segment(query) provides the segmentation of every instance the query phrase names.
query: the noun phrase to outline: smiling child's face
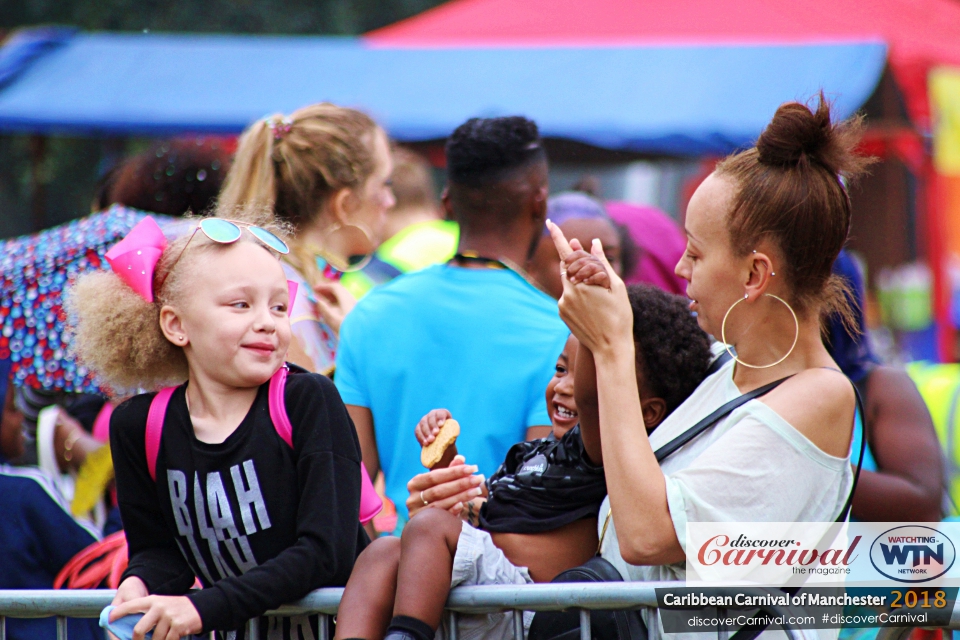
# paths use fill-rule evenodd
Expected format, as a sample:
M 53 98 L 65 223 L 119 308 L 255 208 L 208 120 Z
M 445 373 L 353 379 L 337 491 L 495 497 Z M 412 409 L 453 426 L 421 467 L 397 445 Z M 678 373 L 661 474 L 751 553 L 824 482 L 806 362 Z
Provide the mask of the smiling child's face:
M 574 397 L 574 375 L 578 344 L 577 340 L 571 333 L 562 352 L 558 358 L 553 376 L 548 384 L 546 391 L 547 408 L 553 428 L 554 436 L 559 439 L 568 431 L 578 424 L 579 418 Z
M 204 370 L 208 377 L 232 387 L 252 387 L 263 383 L 282 365 L 290 340 L 291 332 L 287 309 L 289 303 L 287 282 L 277 257 L 265 248 L 253 242 L 238 242 L 230 246 L 216 247 L 198 259 L 194 265 L 197 274 L 191 284 L 191 294 L 179 310 L 179 334 L 188 338 L 185 351 L 192 371 Z

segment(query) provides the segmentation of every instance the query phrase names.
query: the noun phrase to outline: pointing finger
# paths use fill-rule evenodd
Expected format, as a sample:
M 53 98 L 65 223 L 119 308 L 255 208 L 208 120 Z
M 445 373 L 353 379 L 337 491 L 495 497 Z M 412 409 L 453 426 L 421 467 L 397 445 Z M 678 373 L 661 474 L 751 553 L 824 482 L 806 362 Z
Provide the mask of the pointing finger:
M 573 251 L 570 244 L 565 237 L 563 233 L 558 226 L 551 221 L 547 219 L 546 224 L 551 236 L 558 251 L 560 259 L 562 260 Z

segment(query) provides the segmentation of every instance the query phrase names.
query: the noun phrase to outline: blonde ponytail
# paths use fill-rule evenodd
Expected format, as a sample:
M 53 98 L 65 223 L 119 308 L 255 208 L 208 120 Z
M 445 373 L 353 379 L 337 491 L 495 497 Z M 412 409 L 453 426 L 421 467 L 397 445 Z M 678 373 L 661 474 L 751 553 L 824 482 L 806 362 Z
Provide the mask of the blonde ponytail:
M 239 139 L 237 151 L 218 200 L 218 209 L 233 211 L 243 210 L 249 207 L 255 210 L 273 210 L 276 198 L 276 172 L 274 166 L 274 134 L 267 121 L 284 117 L 280 115 L 275 115 L 268 119 L 258 120 L 245 131 Z

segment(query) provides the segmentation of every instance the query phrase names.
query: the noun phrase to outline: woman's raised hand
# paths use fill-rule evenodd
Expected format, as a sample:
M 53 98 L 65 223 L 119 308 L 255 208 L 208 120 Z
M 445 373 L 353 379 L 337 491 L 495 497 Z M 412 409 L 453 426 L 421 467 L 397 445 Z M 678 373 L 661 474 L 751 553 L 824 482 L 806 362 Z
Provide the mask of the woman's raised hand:
M 484 477 L 476 474 L 478 467 L 471 465 L 466 465 L 463 456 L 457 455 L 448 467 L 431 471 L 415 476 L 407 484 L 409 496 L 406 502 L 410 517 L 422 509 L 428 507 L 444 509 L 459 517 L 465 502 L 484 495 Z
M 607 260 L 599 240 L 593 240 L 590 253 L 585 252 L 576 238 L 569 243 L 560 228 L 548 220 L 547 225 L 561 259 L 561 277 L 564 290 L 559 302 L 560 316 L 583 345 L 598 355 L 609 349 L 628 345 L 632 349 L 632 331 L 633 317 L 624 282 L 616 274 Z

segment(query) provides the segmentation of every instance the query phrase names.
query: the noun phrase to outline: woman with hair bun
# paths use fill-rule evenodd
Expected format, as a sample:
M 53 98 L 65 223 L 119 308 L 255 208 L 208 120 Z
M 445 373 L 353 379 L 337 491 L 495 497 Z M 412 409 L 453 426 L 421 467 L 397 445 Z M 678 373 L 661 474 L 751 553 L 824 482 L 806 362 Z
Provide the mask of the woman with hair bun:
M 387 211 L 396 203 L 389 182 L 393 170 L 389 139 L 383 129 L 363 112 L 327 103 L 306 106 L 287 116 L 279 114 L 257 121 L 244 132 L 218 202 L 218 211 L 226 217 L 235 217 L 266 210 L 294 229 L 290 253 L 283 264 L 289 278 L 299 285 L 291 319 L 294 340 L 291 345 L 290 361 L 330 376 L 334 366 L 340 324 L 356 300 L 339 282 L 341 274 L 362 268 L 379 245 Z
M 632 317 L 625 286 L 606 261 L 598 242 L 587 254 L 577 242 L 567 243 L 558 227 L 550 227 L 566 268 L 560 314 L 581 342 L 576 385 L 578 396 L 596 383 L 608 497 L 600 516 L 600 524 L 611 514 L 601 552 L 627 579 L 644 581 L 685 579 L 687 522 L 830 522 L 844 516 L 854 483 L 849 454 L 855 411 L 855 391 L 829 354 L 821 339 L 821 317 L 832 310 L 851 317 L 843 285 L 830 270 L 848 235 L 851 214 L 849 198 L 842 179 L 859 173 L 866 161 L 853 153 L 861 125 L 857 119 L 834 125 L 822 94 L 815 110 L 797 102 L 782 105 L 752 148 L 724 159 L 693 195 L 686 216 L 687 249 L 675 272 L 686 281 L 690 307 L 704 331 L 724 341 L 715 351 L 732 355 L 649 437 L 645 431 L 633 373 L 636 361 L 630 336 Z M 780 385 L 733 410 L 681 448 L 659 462 L 654 452 L 733 399 L 785 378 Z M 654 610 L 643 611 L 652 639 L 664 633 Z

